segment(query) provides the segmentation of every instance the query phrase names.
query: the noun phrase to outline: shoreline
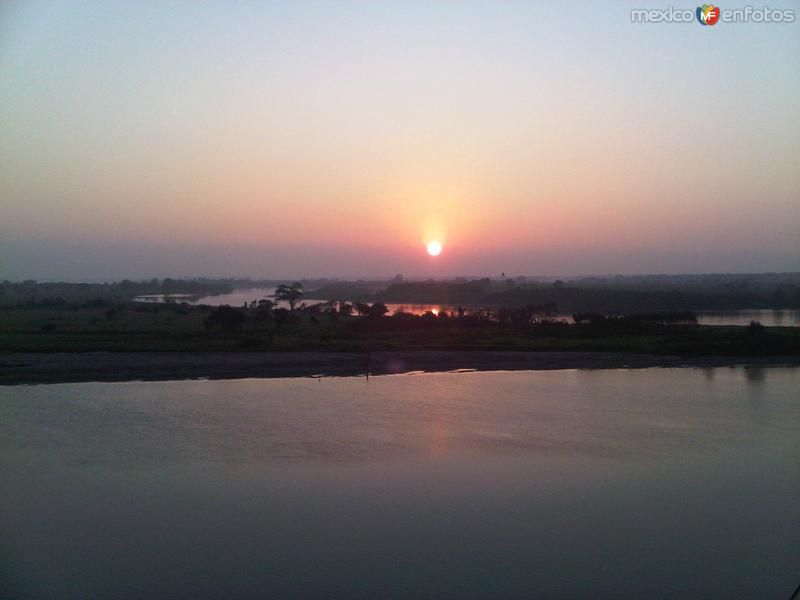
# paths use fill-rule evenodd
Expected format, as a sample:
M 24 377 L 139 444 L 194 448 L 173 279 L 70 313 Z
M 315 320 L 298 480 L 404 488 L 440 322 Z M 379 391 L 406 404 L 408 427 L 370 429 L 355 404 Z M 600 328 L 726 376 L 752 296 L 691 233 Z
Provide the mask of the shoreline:
M 141 381 L 169 381 L 173 380 L 359 376 L 428 372 L 526 370 L 680 368 L 751 367 L 800 367 L 800 356 L 724 356 L 688 357 L 606 352 L 456 351 L 379 351 L 371 354 L 342 352 L 90 352 L 66 353 L 0 353 L 0 385 Z

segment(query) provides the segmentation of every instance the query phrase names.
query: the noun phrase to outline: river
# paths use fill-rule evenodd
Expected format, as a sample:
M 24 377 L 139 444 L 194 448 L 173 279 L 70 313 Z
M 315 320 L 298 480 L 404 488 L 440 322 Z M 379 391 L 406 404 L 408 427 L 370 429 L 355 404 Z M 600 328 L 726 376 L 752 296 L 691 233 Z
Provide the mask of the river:
M 800 580 L 800 369 L 724 368 L 413 374 L 364 378 L 282 379 L 62 384 L 0 388 L 0 597 L 85 598 L 432 598 L 788 598 Z

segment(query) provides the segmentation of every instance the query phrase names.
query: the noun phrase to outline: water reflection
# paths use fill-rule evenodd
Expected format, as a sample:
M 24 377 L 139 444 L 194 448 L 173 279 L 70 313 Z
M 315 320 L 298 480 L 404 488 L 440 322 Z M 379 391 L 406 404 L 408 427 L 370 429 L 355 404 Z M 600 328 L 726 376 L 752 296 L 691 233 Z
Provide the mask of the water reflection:
M 791 326 L 796 327 L 800 326 L 800 310 L 733 310 L 729 311 L 699 311 L 695 313 L 698 319 L 698 323 L 705 325 L 749 325 L 751 321 L 756 321 L 765 326 Z
M 796 532 L 800 523 L 797 464 L 800 447 L 800 369 L 680 369 L 434 374 L 347 378 L 54 385 L 4 388 L 0 403 L 0 525 L 0 597 L 85 598 L 259 597 L 394 598 L 446 597 L 483 598 L 582 597 L 602 599 L 681 597 L 686 589 L 695 597 L 784 597 L 796 586 Z
M 13 400 L 0 405 L 6 413 L 2 431 L 19 446 L 53 453 L 51 460 L 111 464 L 221 460 L 237 462 L 292 459 L 313 460 L 380 460 L 386 455 L 428 455 L 431 449 L 455 452 L 500 452 L 527 453 L 556 450 L 570 455 L 669 454 L 678 444 L 683 450 L 736 443 L 734 433 L 746 426 L 748 414 L 738 414 L 729 398 L 746 396 L 745 389 L 757 388 L 769 399 L 770 410 L 783 411 L 785 427 L 800 419 L 800 406 L 788 402 L 788 380 L 796 389 L 800 369 L 748 367 L 719 369 L 654 369 L 627 371 L 496 372 L 379 376 L 370 379 L 324 378 L 62 385 L 6 388 L 3 393 Z M 739 422 L 736 429 L 718 429 L 720 417 Z M 695 410 L 699 403 L 705 409 L 701 420 Z
M 749 384 L 762 385 L 766 380 L 767 374 L 770 369 L 758 366 L 748 366 L 743 369 L 744 371 L 745 377 Z
M 237 289 L 229 293 L 212 295 L 208 295 L 192 296 L 184 294 L 166 295 L 145 295 L 136 297 L 135 301 L 152 303 L 167 302 L 184 302 L 194 305 L 202 305 L 219 306 L 224 305 L 239 306 L 263 299 L 274 299 L 275 288 L 269 288 L 257 287 L 251 288 Z M 318 301 L 307 301 L 306 304 L 314 304 Z

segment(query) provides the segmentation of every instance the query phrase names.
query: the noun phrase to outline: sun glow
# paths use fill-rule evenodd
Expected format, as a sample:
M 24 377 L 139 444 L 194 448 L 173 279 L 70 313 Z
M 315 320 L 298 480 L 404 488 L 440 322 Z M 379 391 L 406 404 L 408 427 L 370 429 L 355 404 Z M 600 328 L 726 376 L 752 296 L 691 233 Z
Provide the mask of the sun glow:
M 437 241 L 433 241 L 427 244 L 427 251 L 429 255 L 433 256 L 437 256 L 441 253 L 442 249 L 442 245 Z

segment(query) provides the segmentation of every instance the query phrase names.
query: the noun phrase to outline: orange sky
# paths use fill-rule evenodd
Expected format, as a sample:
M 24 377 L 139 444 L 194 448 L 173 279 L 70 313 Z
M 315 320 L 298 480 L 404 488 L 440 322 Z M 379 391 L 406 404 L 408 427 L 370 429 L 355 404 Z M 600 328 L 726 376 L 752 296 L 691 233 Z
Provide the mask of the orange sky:
M 795 270 L 800 266 L 800 101 L 800 38 L 798 25 L 722 24 L 713 31 L 696 25 L 634 25 L 623 5 L 585 7 L 579 19 L 566 19 L 547 4 L 512 3 L 367 5 L 360 3 L 208 7 L 202 12 L 180 3 L 70 4 L 33 2 L 4 4 L 0 14 L 0 277 L 90 277 L 93 270 L 139 276 L 213 274 L 232 265 L 238 274 L 329 275 L 437 274 L 694 271 Z M 166 248 L 185 262 L 149 265 L 125 256 L 148 256 L 145 247 Z M 424 245 L 435 238 L 446 248 L 434 263 L 425 254 Z M 298 259 L 296 248 L 324 257 Z M 98 263 L 98 248 L 116 259 Z

